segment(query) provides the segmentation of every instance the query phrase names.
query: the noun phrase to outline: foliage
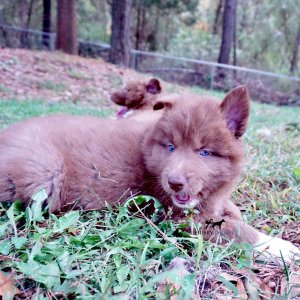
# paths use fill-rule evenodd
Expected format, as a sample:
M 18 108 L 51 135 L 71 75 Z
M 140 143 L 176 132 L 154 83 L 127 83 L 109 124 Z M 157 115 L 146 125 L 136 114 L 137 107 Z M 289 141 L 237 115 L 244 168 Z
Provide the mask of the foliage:
M 290 65 L 290 61 L 294 47 L 298 26 L 298 18 L 300 10 L 293 0 L 282 1 L 278 0 L 271 0 L 264 2 L 255 2 L 255 5 L 248 1 L 244 1 L 243 5 L 240 5 L 238 14 L 239 34 L 238 41 L 239 45 L 239 59 L 245 65 L 250 65 L 257 68 L 262 68 L 272 70 L 279 72 L 287 73 Z
M 222 29 L 220 19 L 216 20 L 218 3 L 222 0 L 203 1 L 193 0 L 170 0 L 166 1 L 158 0 L 134 0 L 132 6 L 131 30 L 132 46 L 141 50 L 164 51 L 172 54 L 216 61 L 220 45 Z M 295 0 L 288 0 L 284 1 L 276 0 L 260 1 L 254 0 L 244 1 L 238 1 L 237 22 L 237 65 L 269 70 L 275 72 L 288 73 L 291 65 L 293 52 L 297 46 L 296 39 L 299 21 L 300 6 L 295 4 Z M 97 0 L 78 0 L 77 11 L 79 38 L 94 41 L 103 41 L 109 43 L 111 31 L 111 7 L 109 1 Z M 20 1 L 3 0 L 0 5 L 0 21 L 7 24 L 20 25 L 40 30 L 42 19 L 42 1 L 32 0 L 23 0 L 24 21 L 20 21 Z M 55 32 L 56 8 L 56 1 L 52 0 L 52 31 Z M 34 12 L 28 18 L 31 2 Z M 299 67 L 295 74 L 299 76 L 300 72 Z
M 175 256 L 192 257 L 199 253 L 198 272 L 212 265 L 217 265 L 226 260 L 227 255 L 221 247 L 215 247 L 213 252 L 210 245 L 205 250 L 210 252 L 210 260 L 202 261 L 200 258 L 203 247 L 196 236 L 181 237 L 174 234 L 178 226 L 173 222 L 162 222 L 154 227 L 141 218 L 129 213 L 126 207 L 120 207 L 116 210 L 108 206 L 106 210 L 83 213 L 72 211 L 62 216 L 49 215 L 41 209 L 42 201 L 37 201 L 35 206 L 28 207 L 24 211 L 18 202 L 9 207 L 0 208 L 1 226 L 1 235 L 0 254 L 2 258 L 0 265 L 2 271 L 14 270 L 15 275 L 20 274 L 18 284 L 29 291 L 42 295 L 48 293 L 58 296 L 69 297 L 108 297 L 112 299 L 113 295 L 126 295 L 132 298 L 156 299 L 164 295 L 156 288 L 171 272 L 160 273 Z M 193 289 L 184 288 L 179 294 L 191 297 Z M 228 253 L 242 255 L 243 251 L 236 248 L 228 249 Z M 177 244 L 184 246 L 187 252 L 182 252 Z M 193 286 L 193 277 L 191 277 L 187 287 Z M 172 241 L 168 241 L 168 237 L 172 237 Z M 159 234 L 157 229 L 164 234 Z M 197 248 L 201 245 L 201 251 Z M 175 279 L 180 282 L 180 278 Z
M 170 277 L 182 287 L 176 292 L 180 298 L 191 297 L 195 278 L 200 278 L 199 284 L 204 298 L 215 297 L 220 294 L 241 296 L 240 279 L 231 276 L 242 276 L 244 280 L 250 280 L 250 268 L 279 287 L 286 271 L 289 276 L 293 270 L 289 267 L 285 270 L 279 266 L 275 268 L 252 262 L 249 246 L 232 244 L 223 247 L 202 241 L 201 227 L 188 223 L 194 230 L 192 235 L 181 232 L 183 225 L 172 221 L 159 222 L 154 227 L 150 222 L 156 222 L 156 215 L 149 221 L 136 213 L 129 212 L 126 205 L 114 209 L 109 206 L 103 211 L 79 212 L 73 211 L 61 216 L 50 215 L 41 208 L 45 196 L 42 191 L 33 197 L 33 201 L 30 207 L 26 209 L 22 208 L 19 203 L 0 205 L 0 271 L 13 276 L 21 297 L 84 298 L 98 298 L 119 299 L 126 296 L 130 299 L 165 299 L 175 291 L 170 288 L 160 289 L 161 284 Z M 246 135 L 247 149 L 247 166 L 234 194 L 234 198 L 244 212 L 244 219 L 250 224 L 273 235 L 282 234 L 295 243 L 299 243 L 299 229 L 288 230 L 289 226 L 299 224 L 300 211 L 299 202 L 299 180 L 297 176 L 299 168 L 299 125 L 298 120 L 299 108 L 278 107 L 253 103 L 249 130 Z M 52 113 L 61 111 L 78 114 L 103 114 L 98 108 L 88 109 L 78 104 L 64 104 L 50 105 L 36 101 L 28 102 L 6 101 L 0 103 L 2 126 L 6 126 L 12 122 L 35 115 Z M 191 257 L 196 267 L 183 283 L 179 275 L 167 269 L 168 263 L 176 256 L 187 258 Z M 191 91 L 203 94 L 208 92 L 198 88 Z M 288 288 L 282 292 L 283 297 L 287 297 L 290 291 Z M 218 281 L 218 289 L 209 285 L 214 281 Z M 157 201 L 157 211 L 162 210 Z M 217 98 L 224 94 L 216 93 Z M 175 91 L 181 87 L 173 86 Z

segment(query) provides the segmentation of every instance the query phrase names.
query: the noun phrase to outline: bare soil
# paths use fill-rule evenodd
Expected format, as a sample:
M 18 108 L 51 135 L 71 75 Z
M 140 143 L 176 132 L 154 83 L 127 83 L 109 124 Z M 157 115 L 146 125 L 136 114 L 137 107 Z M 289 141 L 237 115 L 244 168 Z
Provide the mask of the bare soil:
M 83 102 L 101 106 L 108 106 L 113 105 L 109 99 L 111 92 L 121 87 L 125 81 L 139 79 L 144 76 L 131 70 L 118 67 L 110 64 L 99 58 L 98 59 L 67 55 L 59 52 L 54 52 L 49 55 L 49 52 L 34 51 L 21 49 L 6 49 L 0 49 L 0 99 L 33 100 L 43 100 L 51 102 Z

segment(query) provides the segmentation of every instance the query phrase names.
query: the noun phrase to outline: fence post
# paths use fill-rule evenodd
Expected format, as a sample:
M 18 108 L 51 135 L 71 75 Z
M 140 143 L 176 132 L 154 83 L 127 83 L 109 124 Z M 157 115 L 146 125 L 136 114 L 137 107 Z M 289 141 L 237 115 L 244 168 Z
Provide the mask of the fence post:
M 55 46 L 56 34 L 54 33 L 50 33 L 50 42 L 49 49 L 50 51 L 54 51 L 55 50 Z
M 216 74 L 215 70 L 215 66 L 212 66 L 211 69 L 211 74 L 210 72 L 211 76 L 210 85 L 210 90 L 212 90 L 214 85 L 214 82 L 215 72 Z
M 132 60 L 132 64 L 131 64 L 133 69 L 138 70 L 138 64 L 137 53 L 132 51 L 131 50 Z

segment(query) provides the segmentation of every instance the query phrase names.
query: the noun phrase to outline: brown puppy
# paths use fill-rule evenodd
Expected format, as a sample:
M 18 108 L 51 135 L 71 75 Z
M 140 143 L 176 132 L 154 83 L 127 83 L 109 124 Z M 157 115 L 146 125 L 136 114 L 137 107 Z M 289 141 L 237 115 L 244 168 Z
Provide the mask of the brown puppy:
M 111 100 L 118 105 L 123 106 L 123 107 L 117 114 L 117 119 L 126 118 L 133 118 L 137 121 L 141 121 L 153 119 L 154 120 L 161 116 L 162 112 L 153 113 L 153 108 L 155 104 L 159 101 L 174 101 L 180 99 L 179 95 L 175 94 L 167 95 L 163 94 L 160 82 L 157 78 L 153 78 L 147 81 L 136 81 L 128 83 L 124 88 L 118 91 L 114 92 L 111 96 Z
M 111 96 L 111 100 L 118 105 L 124 106 L 128 110 L 133 110 L 152 109 L 153 104 L 156 99 L 156 95 L 160 94 L 162 89 L 159 80 L 155 78 L 153 78 L 146 82 L 138 81 L 130 82 L 122 89 L 113 93 Z M 127 111 L 123 109 L 122 113 L 120 110 L 120 117 L 123 117 Z
M 231 191 L 241 168 L 243 157 L 243 146 L 240 138 L 245 131 L 249 112 L 249 99 L 246 87 L 242 86 L 231 91 L 221 103 L 209 97 L 201 97 L 200 101 L 193 99 L 172 103 L 165 101 L 158 102 L 154 108 L 165 108 L 162 117 L 138 123 L 131 118 L 118 121 L 97 119 L 92 117 L 58 116 L 35 118 L 18 124 L 0 132 L 0 202 L 20 199 L 27 204 L 35 192 L 43 188 L 47 191 L 49 207 L 52 212 L 66 211 L 73 208 L 92 209 L 103 209 L 106 201 L 112 204 L 125 201 L 131 194 L 147 194 L 158 198 L 166 208 L 172 207 L 174 219 L 183 217 L 182 209 L 196 207 L 200 212 L 199 221 L 224 219 L 220 230 L 233 238 L 255 244 L 264 242 L 270 252 L 280 256 L 279 248 L 288 260 L 290 256 L 290 251 L 297 252 L 297 248 L 287 241 L 269 238 L 243 223 L 239 212 L 230 200 Z
M 125 106 L 118 114 L 118 118 L 128 118 L 140 122 L 150 121 L 154 122 L 160 118 L 162 114 L 161 108 L 165 106 L 171 107 L 176 102 L 180 101 L 181 97 L 177 94 L 166 95 L 162 93 L 161 85 L 158 79 L 153 78 L 147 82 L 136 81 L 130 83 L 123 89 L 112 94 L 112 100 L 117 104 Z M 203 210 L 205 213 L 205 218 L 200 214 L 199 221 L 203 223 L 210 223 L 208 219 L 211 215 L 212 218 L 212 229 L 216 226 L 215 224 L 220 224 L 221 231 L 229 237 L 239 240 L 249 241 L 253 243 L 255 235 L 260 241 L 260 245 L 259 250 L 264 250 L 271 243 L 274 245 L 268 250 L 277 256 L 281 256 L 278 245 L 284 244 L 284 241 L 274 238 L 272 239 L 256 231 L 246 224 L 234 223 L 237 220 L 241 221 L 242 219 L 240 211 L 236 205 L 230 201 L 206 201 Z M 214 239 L 219 231 L 213 230 L 208 226 L 203 234 L 207 234 L 207 238 Z M 227 190 L 226 186 L 220 193 L 221 197 L 230 198 L 231 191 L 229 183 Z M 184 95 L 183 99 L 195 98 L 195 95 Z M 241 231 L 238 235 L 237 228 Z M 237 105 L 236 110 L 240 109 Z M 179 108 L 177 103 L 177 110 Z M 177 204 L 176 206 L 181 206 Z

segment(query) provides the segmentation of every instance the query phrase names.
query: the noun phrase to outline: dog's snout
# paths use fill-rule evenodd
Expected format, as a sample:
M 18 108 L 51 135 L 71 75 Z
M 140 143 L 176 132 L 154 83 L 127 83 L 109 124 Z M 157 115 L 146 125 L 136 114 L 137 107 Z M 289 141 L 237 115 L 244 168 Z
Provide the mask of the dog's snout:
M 168 179 L 168 183 L 170 187 L 173 191 L 177 192 L 181 191 L 184 187 L 186 183 L 186 178 L 183 176 L 169 176 Z

